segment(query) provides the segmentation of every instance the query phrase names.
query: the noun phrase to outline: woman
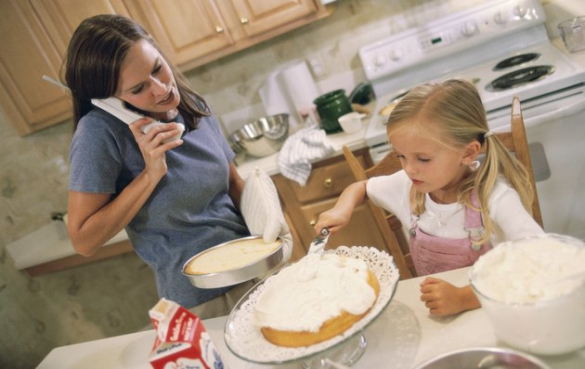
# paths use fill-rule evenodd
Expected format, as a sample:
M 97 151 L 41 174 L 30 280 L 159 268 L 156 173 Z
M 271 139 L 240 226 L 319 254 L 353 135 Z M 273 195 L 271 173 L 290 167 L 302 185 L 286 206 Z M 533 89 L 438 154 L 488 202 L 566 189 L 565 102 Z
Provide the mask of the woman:
M 235 155 L 225 140 L 216 120 L 203 98 L 191 90 L 145 30 L 133 21 L 118 15 L 99 15 L 84 20 L 75 31 L 68 48 L 65 77 L 72 94 L 74 110 L 74 135 L 70 151 L 71 170 L 68 229 L 75 251 L 88 257 L 125 227 L 136 252 L 154 271 L 159 295 L 192 309 L 202 318 L 226 314 L 247 287 L 241 286 L 225 296 L 227 289 L 204 290 L 195 288 L 181 272 L 183 264 L 192 256 L 212 246 L 250 234 L 238 209 L 244 182 L 238 174 L 232 161 Z M 129 125 L 91 104 L 90 99 L 103 98 L 118 97 L 129 107 L 145 116 Z M 153 118 L 165 123 L 143 133 L 140 129 L 151 122 Z M 179 140 L 166 140 L 181 133 L 183 127 L 179 123 L 184 124 L 185 132 Z

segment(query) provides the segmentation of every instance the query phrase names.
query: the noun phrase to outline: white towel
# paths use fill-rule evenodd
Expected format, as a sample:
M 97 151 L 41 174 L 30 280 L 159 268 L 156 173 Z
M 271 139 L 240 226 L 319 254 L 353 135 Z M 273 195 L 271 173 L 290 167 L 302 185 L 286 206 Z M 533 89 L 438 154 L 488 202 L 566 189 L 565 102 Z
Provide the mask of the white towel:
M 288 138 L 285 142 L 279 153 L 278 162 L 281 174 L 286 177 L 297 182 L 301 186 L 305 186 L 312 169 L 312 161 L 328 157 L 335 150 L 326 136 L 326 131 L 314 127 L 303 128 Z

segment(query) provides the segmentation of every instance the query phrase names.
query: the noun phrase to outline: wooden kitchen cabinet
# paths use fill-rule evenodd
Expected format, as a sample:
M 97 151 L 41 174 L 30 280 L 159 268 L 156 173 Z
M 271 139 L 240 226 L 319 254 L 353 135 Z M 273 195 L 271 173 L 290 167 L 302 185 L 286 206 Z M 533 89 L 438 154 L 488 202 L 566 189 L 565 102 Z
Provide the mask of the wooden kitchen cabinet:
M 317 0 L 172 0 L 96 0 L 92 1 L 66 0 L 1 0 L 0 13 L 4 16 L 0 28 L 3 36 L 0 40 L 2 55 L 0 59 L 0 107 L 20 135 L 24 136 L 64 121 L 72 117 L 71 104 L 67 92 L 41 79 L 43 74 L 59 80 L 67 46 L 74 30 L 82 20 L 92 15 L 116 13 L 131 17 L 143 25 L 155 38 L 172 61 L 183 71 L 191 69 L 284 33 L 329 15 L 330 11 Z
M 302 187 L 297 183 L 286 178 L 279 174 L 272 177 L 279 193 L 289 226 L 293 229 L 294 249 L 292 259 L 293 261 L 305 255 L 309 245 L 316 235 L 313 227 L 321 213 L 333 207 L 342 191 L 348 186 L 355 181 L 351 171 L 342 155 L 314 164 L 311 174 L 306 186 Z M 342 245 L 351 246 L 373 246 L 383 250 L 388 251 L 381 234 L 376 227 L 376 222 L 366 203 L 356 207 L 349 225 L 337 234 L 331 236 L 328 242 L 327 249 Z M 365 168 L 373 165 L 367 148 L 353 152 Z
M 125 14 L 124 8 L 119 0 L 97 0 L 89 2 L 83 2 L 83 6 L 79 6 L 80 1 L 72 0 L 34 1 L 14 0 L 1 0 L 0 5 L 0 13 L 3 17 L 0 27 L 0 47 L 2 54 L 0 61 L 0 104 L 8 119 L 16 129 L 18 134 L 23 136 L 57 124 L 71 117 L 72 113 L 69 95 L 60 88 L 42 80 L 42 75 L 47 75 L 58 80 L 60 74 L 68 42 L 74 30 L 82 19 L 94 14 L 115 12 Z
M 248 47 L 329 15 L 329 11 L 317 0 L 175 0 L 171 2 L 164 0 L 123 0 L 133 18 L 143 25 L 159 43 L 171 60 L 182 70 L 188 70 Z

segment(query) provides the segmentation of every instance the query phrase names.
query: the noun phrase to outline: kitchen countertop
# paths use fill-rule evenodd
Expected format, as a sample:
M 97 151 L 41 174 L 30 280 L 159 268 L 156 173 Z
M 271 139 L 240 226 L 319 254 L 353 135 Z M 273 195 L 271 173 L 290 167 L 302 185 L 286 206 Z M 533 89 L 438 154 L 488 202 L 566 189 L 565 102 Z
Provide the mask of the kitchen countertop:
M 332 157 L 342 154 L 342 147 L 347 146 L 352 150 L 360 149 L 366 146 L 366 144 L 364 136 L 366 131 L 365 129 L 370 119 L 367 117 L 362 120 L 364 128 L 356 133 L 348 134 L 343 132 L 327 135 L 328 140 L 330 141 L 335 151 L 329 156 Z M 257 167 L 262 169 L 269 175 L 274 175 L 280 173 L 280 170 L 278 164 L 278 153 L 262 158 L 258 158 L 247 156 L 243 163 L 239 164 L 237 167 L 238 172 L 244 179 Z M 315 160 L 320 161 L 326 158 Z
M 54 221 L 10 244 L 6 248 L 14 262 L 14 266 L 18 269 L 25 269 L 77 255 L 68 237 L 63 237 L 59 227 L 64 225 L 58 221 Z M 280 173 L 278 165 L 278 153 L 264 158 L 247 157 L 245 161 L 237 167 L 240 175 L 245 178 L 257 167 L 262 168 L 269 176 Z M 361 148 L 365 146 L 364 136 L 365 128 L 360 131 L 352 134 L 338 133 L 327 136 L 335 150 L 331 156 L 342 154 L 342 148 L 345 144 L 353 150 Z M 128 239 L 127 233 L 123 230 L 103 246 L 105 247 L 111 246 Z M 366 126 L 368 119 L 361 121 Z
M 75 254 L 68 238 L 60 239 L 55 224 L 48 224 L 42 228 L 8 245 L 7 249 L 17 269 L 22 269 L 64 258 Z M 257 167 L 261 168 L 269 175 L 274 175 L 280 173 L 278 165 L 278 153 L 262 158 L 246 157 L 243 163 L 239 164 L 237 168 L 240 175 L 245 178 Z M 347 145 L 350 149 L 355 150 L 366 146 L 364 136 L 366 129 L 352 134 L 338 133 L 327 136 L 334 148 L 334 152 L 331 156 L 342 155 L 342 146 Z M 585 51 L 574 53 L 569 53 L 560 37 L 551 40 L 554 45 L 585 69 Z M 123 230 L 107 244 L 110 245 L 129 239 Z M 366 126 L 369 120 L 365 118 L 362 123 Z M 370 108 L 374 106 L 374 101 L 366 107 Z
M 12 242 L 6 248 L 14 262 L 14 266 L 18 269 L 25 269 L 77 254 L 73 248 L 71 241 L 68 236 L 62 236 L 62 232 L 67 232 L 64 230 L 60 232 L 59 227 L 66 227 L 59 221 L 54 221 L 16 241 Z M 128 238 L 126 231 L 122 230 L 102 247 L 110 246 L 129 239 Z
M 351 367 L 356 369 L 385 368 L 411 368 L 444 353 L 460 349 L 474 347 L 509 347 L 497 339 L 486 314 L 481 308 L 466 312 L 450 318 L 431 318 L 419 297 L 419 286 L 424 276 L 412 279 L 400 281 L 395 294 L 390 304 L 364 332 L 367 343 L 365 354 Z M 51 369 L 55 368 L 68 369 L 78 368 L 91 369 L 105 368 L 114 369 L 130 368 L 134 369 L 149 368 L 148 357 L 155 338 L 155 330 L 150 330 L 131 334 L 56 348 L 40 363 L 37 369 Z M 228 368 L 276 368 L 276 366 L 257 365 L 243 361 L 232 354 L 226 345 L 223 336 L 226 316 L 202 321 Z M 538 356 L 554 369 L 585 368 L 585 348 L 573 353 L 555 356 Z M 442 273 L 435 275 L 461 287 L 468 283 L 468 267 Z M 286 364 L 277 368 L 300 368 L 298 364 Z

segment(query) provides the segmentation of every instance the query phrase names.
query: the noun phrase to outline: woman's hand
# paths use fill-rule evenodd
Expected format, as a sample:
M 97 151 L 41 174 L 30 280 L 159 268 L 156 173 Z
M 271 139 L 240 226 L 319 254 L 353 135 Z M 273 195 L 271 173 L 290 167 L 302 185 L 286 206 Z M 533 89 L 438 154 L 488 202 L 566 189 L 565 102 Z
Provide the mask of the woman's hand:
M 461 288 L 455 286 L 443 280 L 431 277 L 427 277 L 420 285 L 421 301 L 425 302 L 425 306 L 429 309 L 430 314 L 436 316 L 446 316 L 456 314 L 463 311 L 474 309 L 480 307 L 480 303 L 469 285 Z
M 152 118 L 143 118 L 134 122 L 129 126 L 138 145 L 145 162 L 145 173 L 149 175 L 153 180 L 158 181 L 163 177 L 167 170 L 166 159 L 165 153 L 183 143 L 181 139 L 171 141 L 164 143 L 162 142 L 182 132 L 178 123 L 158 124 L 154 126 L 145 134 L 142 132 L 142 128 L 152 122 Z

